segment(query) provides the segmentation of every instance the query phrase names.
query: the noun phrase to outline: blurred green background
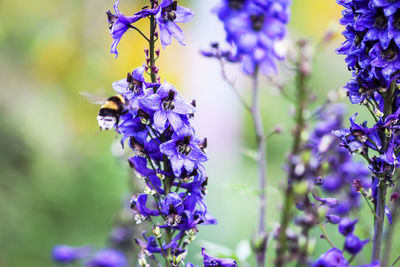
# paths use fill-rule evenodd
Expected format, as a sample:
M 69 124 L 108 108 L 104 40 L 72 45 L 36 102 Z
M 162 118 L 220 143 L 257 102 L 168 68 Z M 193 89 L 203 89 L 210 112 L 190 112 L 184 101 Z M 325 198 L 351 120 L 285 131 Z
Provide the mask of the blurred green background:
M 98 107 L 91 105 L 80 95 L 82 91 L 107 95 L 114 94 L 110 83 L 125 77 L 126 73 L 143 63 L 143 49 L 145 44 L 135 32 L 128 32 L 119 45 L 120 56 L 117 60 L 108 52 L 111 41 L 107 28 L 105 11 L 112 8 L 113 0 L 1 0 L 0 5 L 0 112 L 0 174 L 0 266 L 54 266 L 50 259 L 52 245 L 63 243 L 72 245 L 93 244 L 99 247 L 103 246 L 112 227 L 113 218 L 120 208 L 123 197 L 131 194 L 129 170 L 123 155 L 117 158 L 110 145 L 116 141 L 114 132 L 104 132 L 94 135 L 98 128 L 96 118 Z M 200 246 L 207 245 L 210 253 L 225 254 L 234 253 L 241 241 L 240 252 L 245 256 L 246 244 L 243 240 L 249 239 L 256 228 L 257 205 L 256 184 L 256 165 L 241 152 L 254 146 L 251 120 L 240 106 L 235 96 L 221 79 L 217 62 L 200 57 L 199 49 L 208 47 L 209 42 L 223 39 L 222 26 L 209 11 L 218 1 L 207 0 L 184 2 L 197 14 L 194 21 L 184 26 L 187 44 L 184 48 L 176 43 L 161 52 L 160 66 L 162 78 L 176 85 L 185 97 L 198 99 L 197 129 L 201 135 L 208 136 L 210 160 L 207 166 L 209 177 L 209 193 L 206 199 L 210 211 L 219 221 L 218 226 L 204 226 L 190 251 L 189 259 L 200 265 Z M 289 112 L 292 104 L 284 99 L 263 80 L 262 104 L 266 130 L 281 124 L 284 130 L 283 134 L 273 137 L 268 144 L 269 163 L 268 212 L 268 231 L 272 230 L 277 224 L 281 199 L 281 187 L 285 180 L 282 167 L 290 142 L 290 129 L 292 122 Z M 293 41 L 302 36 L 318 42 L 329 26 L 340 18 L 340 7 L 332 0 L 293 0 L 292 19 L 290 23 L 290 35 Z M 341 87 L 350 76 L 342 57 L 335 55 L 334 50 L 343 40 L 339 38 L 317 56 L 310 85 L 319 96 L 318 104 L 324 101 L 328 91 Z M 127 14 L 145 5 L 147 1 L 121 0 L 120 9 Z M 319 240 L 315 255 L 329 248 L 325 242 Z M 248 80 L 244 78 L 240 80 L 244 95 L 248 96 Z M 287 75 L 277 79 L 292 84 L 292 74 L 286 70 Z M 273 247 L 272 242 L 268 255 L 271 263 Z M 360 262 L 370 257 L 366 254 L 359 256 Z M 230 74 L 236 77 L 237 68 L 231 68 Z M 365 224 L 365 232 L 369 231 L 371 225 Z M 333 241 L 342 238 L 333 236 Z

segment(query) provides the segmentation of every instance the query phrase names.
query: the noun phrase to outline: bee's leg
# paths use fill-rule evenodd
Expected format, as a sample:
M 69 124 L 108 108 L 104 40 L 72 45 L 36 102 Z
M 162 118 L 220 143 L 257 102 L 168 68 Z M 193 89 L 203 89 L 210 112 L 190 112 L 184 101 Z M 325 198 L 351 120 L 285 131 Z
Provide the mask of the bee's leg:
M 102 130 L 102 128 L 100 126 L 98 132 L 95 133 L 95 135 L 98 135 Z
M 118 130 L 119 121 L 119 117 L 120 116 L 116 117 L 116 121 L 115 126 L 116 133 L 115 140 L 117 138 L 119 133 Z

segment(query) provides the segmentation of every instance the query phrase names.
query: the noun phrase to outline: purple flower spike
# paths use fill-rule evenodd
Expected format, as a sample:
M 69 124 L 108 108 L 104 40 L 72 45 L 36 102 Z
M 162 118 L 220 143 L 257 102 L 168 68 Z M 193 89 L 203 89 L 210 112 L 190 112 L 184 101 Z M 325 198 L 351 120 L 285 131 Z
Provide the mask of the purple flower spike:
M 358 254 L 362 249 L 365 244 L 369 242 L 369 239 L 361 241 L 357 236 L 353 234 L 350 234 L 346 236 L 346 238 L 344 248 L 347 251 L 352 254 Z
M 114 250 L 110 249 L 106 249 L 104 250 L 98 251 L 94 256 L 89 262 L 87 262 L 86 266 L 91 267 L 123 267 L 127 266 L 127 260 L 124 254 L 121 252 Z
M 156 15 L 156 19 L 160 30 L 161 42 L 163 48 L 171 44 L 171 37 L 174 37 L 180 44 L 185 45 L 184 40 L 184 35 L 182 29 L 175 23 L 184 23 L 188 22 L 192 19 L 194 15 L 191 9 L 187 8 L 177 5 L 177 1 L 169 0 L 163 0 L 159 6 L 159 9 Z
M 65 245 L 58 245 L 53 248 L 52 253 L 53 260 L 57 262 L 57 263 L 61 263 L 65 264 L 68 263 L 72 263 L 76 261 L 89 256 L 91 249 L 89 246 L 79 247 L 73 247 Z
M 339 231 L 342 235 L 346 236 L 352 233 L 354 233 L 353 232 L 358 221 L 357 219 L 353 220 L 353 221 L 348 218 L 343 218 L 340 222 L 338 227 Z
M 316 262 L 311 266 L 314 267 L 344 267 L 348 266 L 348 262 L 347 261 L 343 255 L 343 252 L 336 248 L 332 248 L 320 256 Z
M 235 260 L 231 259 L 221 259 L 212 257 L 206 254 L 204 248 L 202 248 L 202 252 L 204 267 L 234 267 L 238 266 L 237 262 Z

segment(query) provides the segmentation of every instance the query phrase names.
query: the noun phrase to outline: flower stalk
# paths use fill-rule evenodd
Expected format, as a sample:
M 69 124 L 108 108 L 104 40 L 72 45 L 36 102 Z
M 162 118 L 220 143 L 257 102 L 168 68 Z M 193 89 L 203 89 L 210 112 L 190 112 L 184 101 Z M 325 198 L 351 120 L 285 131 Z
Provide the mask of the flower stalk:
M 304 115 L 307 103 L 307 87 L 306 82 L 309 75 L 309 72 L 301 68 L 305 60 L 309 60 L 309 57 L 301 54 L 307 49 L 303 49 L 308 45 L 307 42 L 300 41 L 298 45 L 300 49 L 300 58 L 297 64 L 296 106 L 295 125 L 293 132 L 294 138 L 289 157 L 292 158 L 300 154 L 302 143 L 301 137 L 305 128 L 305 115 Z M 287 236 L 286 236 L 289 223 L 292 217 L 292 209 L 294 205 L 295 194 L 293 186 L 296 175 L 295 170 L 297 165 L 293 162 L 290 161 L 288 178 L 284 196 L 284 203 L 281 218 L 278 239 L 276 254 L 275 267 L 280 267 L 285 266 L 287 247 Z
M 379 176 L 379 182 L 377 190 L 376 202 L 375 207 L 375 212 L 376 216 L 374 219 L 374 226 L 373 245 L 372 252 L 371 261 L 379 261 L 381 257 L 381 252 L 383 232 L 385 209 L 386 202 L 387 182 L 392 180 L 393 172 L 388 174 L 381 178 Z M 386 118 L 393 113 L 393 98 L 395 94 L 396 87 L 396 80 L 391 83 L 391 84 L 384 96 L 384 118 Z M 380 132 L 380 137 L 382 140 L 382 145 L 383 151 L 388 151 L 389 141 L 390 141 L 385 131 L 384 127 Z
M 265 267 L 265 256 L 267 247 L 266 246 L 267 236 L 265 228 L 266 209 L 267 203 L 265 191 L 266 191 L 267 181 L 267 158 L 266 141 L 260 108 L 258 75 L 258 68 L 257 66 L 254 73 L 252 76 L 252 102 L 250 111 L 254 126 L 257 148 L 258 181 L 259 185 L 259 221 L 257 239 L 257 247 L 254 248 L 255 250 L 257 265 L 259 267 Z

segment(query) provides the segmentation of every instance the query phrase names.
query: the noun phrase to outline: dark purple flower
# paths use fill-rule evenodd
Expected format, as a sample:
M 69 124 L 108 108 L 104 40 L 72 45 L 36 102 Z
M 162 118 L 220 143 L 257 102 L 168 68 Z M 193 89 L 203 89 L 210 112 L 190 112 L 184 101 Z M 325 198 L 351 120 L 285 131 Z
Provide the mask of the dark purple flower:
M 175 23 L 184 23 L 188 22 L 192 19 L 194 15 L 191 9 L 180 6 L 177 3 L 177 1 L 169 0 L 162 0 L 162 2 L 160 3 L 158 11 L 156 15 L 156 19 L 160 30 L 161 43 L 164 48 L 171 44 L 171 37 L 174 37 L 180 44 L 185 45 L 184 40 L 184 35 L 182 29 Z
M 53 260 L 59 263 L 65 263 L 63 264 L 76 262 L 76 261 L 87 257 L 90 255 L 91 249 L 89 246 L 79 247 L 73 247 L 65 245 L 58 245 L 53 248 L 52 252 L 52 256 Z
M 325 216 L 328 222 L 333 224 L 337 224 L 341 221 L 341 217 L 337 215 L 331 214 L 329 215 L 327 215 Z
M 110 249 L 103 249 L 105 250 L 98 251 L 89 262 L 86 263 L 86 266 L 91 267 L 126 267 L 128 262 L 125 256 L 122 252 Z
M 346 60 L 349 70 L 353 71 L 356 83 L 352 82 L 349 96 L 351 97 L 353 104 L 363 99 L 372 97 L 374 92 L 379 92 L 379 88 L 387 88 L 391 81 L 399 77 L 400 64 L 399 53 L 399 39 L 398 34 L 400 31 L 399 16 L 397 11 L 400 5 L 398 1 L 382 0 L 339 0 L 338 3 L 346 8 L 342 13 L 344 17 L 339 21 L 346 26 L 344 33 L 346 40 L 338 50 L 338 54 L 346 55 Z M 357 86 L 360 94 L 357 97 Z
M 186 116 L 192 114 L 196 111 L 195 107 L 190 104 L 186 103 L 182 96 L 177 92 L 174 86 L 166 82 L 164 82 L 159 88 L 156 93 L 147 97 L 143 99 L 142 103 L 148 108 L 155 111 L 154 116 L 154 125 L 161 134 L 166 129 L 166 125 L 167 121 L 172 125 L 173 129 L 177 132 L 181 130 L 185 125 L 182 116 Z
M 343 235 L 346 236 L 352 233 L 354 233 L 353 232 L 358 221 L 357 219 L 353 220 L 351 220 L 348 218 L 343 218 L 340 222 L 338 228 L 339 232 Z
M 160 151 L 164 154 L 168 156 L 170 160 L 174 174 L 178 177 L 181 175 L 182 169 L 185 169 L 189 173 L 199 166 L 197 165 L 201 162 L 207 161 L 208 157 L 200 148 L 194 137 L 193 131 L 189 129 L 184 129 L 179 134 L 175 134 L 171 140 L 160 145 Z
M 146 250 L 150 253 L 161 253 L 161 248 L 157 242 L 156 238 L 153 236 L 147 237 L 146 235 L 146 231 L 142 231 L 143 238 L 147 241 L 145 242 L 144 242 L 138 239 L 136 239 L 137 244 L 144 250 Z M 175 250 L 178 255 L 184 251 L 178 248 L 178 243 L 177 243 L 182 236 L 184 232 L 180 232 L 173 238 L 169 244 L 163 244 L 162 247 L 164 251 L 168 250 L 169 249 Z
M 332 248 L 326 252 L 319 257 L 316 262 L 313 263 L 312 267 L 344 267 L 348 266 L 348 263 L 344 256 L 343 257 L 343 252 L 336 248 Z
M 138 212 L 140 214 L 145 217 L 152 216 L 157 216 L 160 214 L 159 211 L 152 209 L 148 208 L 147 205 L 147 201 L 148 195 L 146 194 L 140 194 L 139 196 L 135 197 L 132 198 L 131 203 L 132 208 Z
M 353 234 L 350 234 L 346 236 L 346 238 L 344 248 L 347 251 L 352 254 L 358 254 L 362 249 L 365 244 L 369 242 L 369 239 L 361 241 L 357 236 Z
M 396 10 L 400 8 L 400 2 L 391 0 L 372 0 L 372 6 L 377 7 L 383 8 L 384 12 L 386 16 L 389 16 L 393 15 L 396 11 Z
M 202 252 L 204 267 L 234 267 L 238 266 L 237 262 L 235 260 L 231 259 L 223 259 L 212 257 L 206 254 L 205 250 L 206 249 L 202 248 Z

